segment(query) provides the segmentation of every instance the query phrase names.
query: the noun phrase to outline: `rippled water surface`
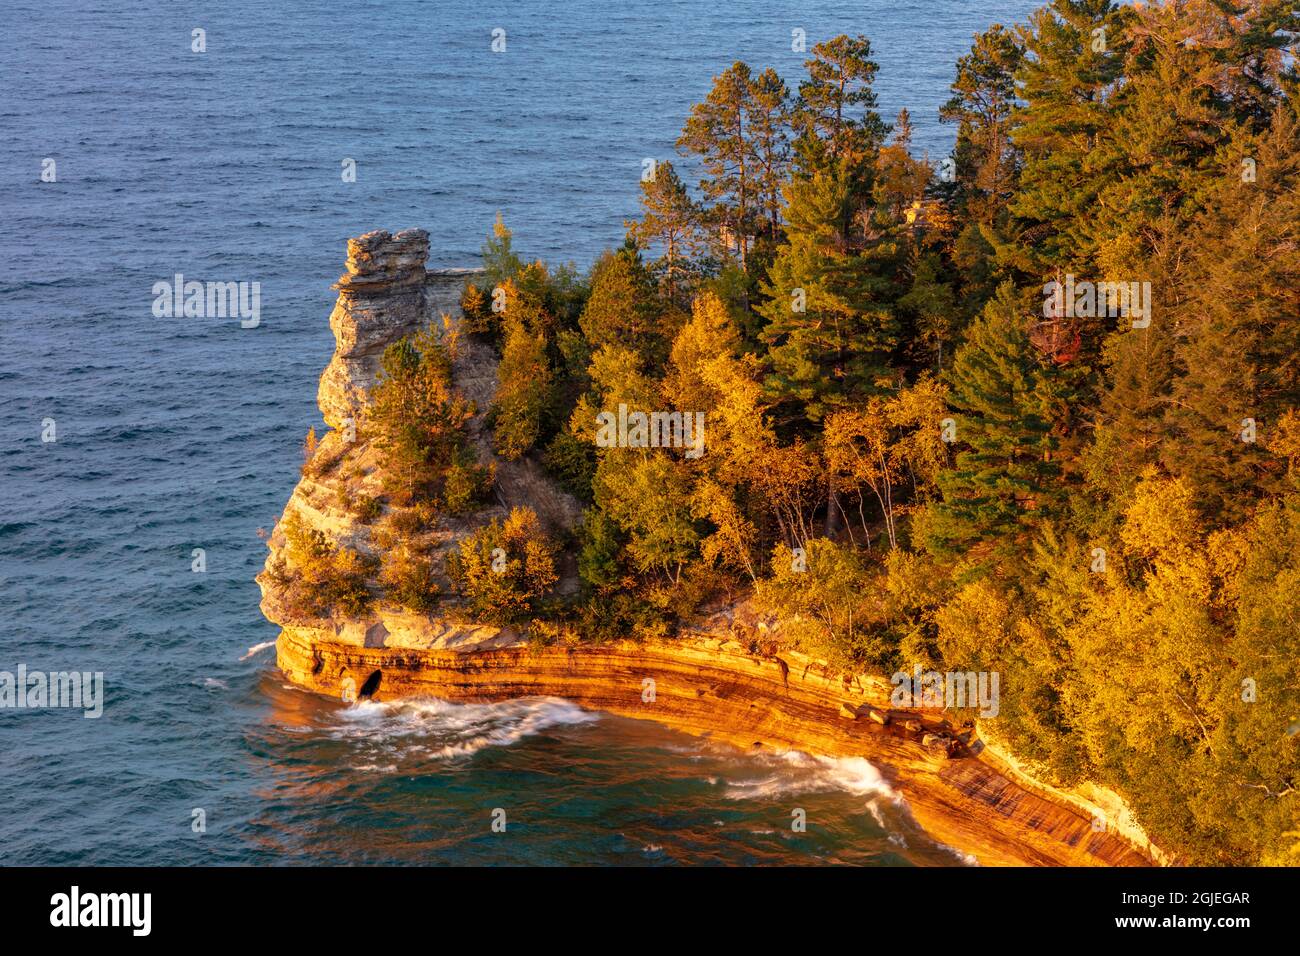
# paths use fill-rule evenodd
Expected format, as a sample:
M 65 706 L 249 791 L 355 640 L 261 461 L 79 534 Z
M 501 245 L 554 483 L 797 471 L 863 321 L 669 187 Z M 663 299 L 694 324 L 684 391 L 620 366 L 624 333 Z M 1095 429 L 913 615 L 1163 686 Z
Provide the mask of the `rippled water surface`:
M 0 863 L 952 863 L 959 858 L 916 832 L 899 800 L 866 762 L 744 756 L 638 722 L 586 714 L 558 700 L 458 706 L 430 702 L 349 708 L 284 687 L 268 646 L 276 630 L 259 615 L 254 577 L 266 554 L 256 529 L 272 526 L 294 484 L 301 435 L 316 422 L 315 384 L 333 346 L 326 321 L 349 234 L 419 225 L 431 230 L 433 265 L 470 265 L 498 208 L 526 254 L 587 265 L 634 214 L 642 158 L 668 158 L 688 107 L 735 58 L 797 78 L 801 56 L 790 51 L 791 29 L 805 29 L 810 43 L 839 32 L 867 33 L 875 44 L 882 112 L 911 109 L 918 151 L 947 152 L 952 132 L 936 123 L 955 61 L 978 29 L 1023 18 L 1034 4 L 1020 0 L 863 0 L 825 3 L 605 2 L 110 3 L 6 0 L 0 59 L 0 617 L 0 669 L 104 671 L 105 716 L 87 721 L 77 711 L 0 711 Z M 229 320 L 154 319 L 151 286 L 174 275 L 262 283 L 262 324 L 253 330 Z M 807 810 L 808 833 L 791 832 L 791 808 Z M 489 52 L 490 32 L 507 29 L 506 53 Z M 493 809 L 507 811 L 507 834 L 490 832 Z M 207 53 L 190 52 L 192 29 L 206 30 Z M 56 160 L 57 183 L 40 182 L 42 159 Z M 341 182 L 342 159 L 356 159 L 357 183 Z M 206 550 L 207 573 L 191 573 L 192 549 Z M 194 809 L 206 811 L 207 833 L 192 832 Z M 44 420 L 54 419 L 57 442 L 40 441 Z

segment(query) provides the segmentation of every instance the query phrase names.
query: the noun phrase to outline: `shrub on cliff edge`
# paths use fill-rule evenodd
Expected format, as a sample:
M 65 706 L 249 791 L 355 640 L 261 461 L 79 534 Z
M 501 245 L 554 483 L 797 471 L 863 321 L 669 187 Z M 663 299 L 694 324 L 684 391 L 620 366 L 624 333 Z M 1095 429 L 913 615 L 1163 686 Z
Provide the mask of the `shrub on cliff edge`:
M 405 545 L 400 545 L 386 554 L 380 576 L 380 581 L 388 598 L 402 607 L 420 613 L 430 611 L 437 604 L 439 588 L 436 581 L 436 573 L 432 560 Z
M 366 580 L 375 569 L 374 561 L 349 548 L 332 543 L 323 532 L 308 526 L 297 511 L 290 511 L 283 520 L 282 527 L 286 540 L 285 554 L 268 569 L 272 582 L 280 592 L 281 602 L 292 615 L 319 618 L 335 615 L 354 616 L 366 610 L 372 599 Z
M 464 427 L 473 412 L 471 404 L 451 390 L 451 356 L 438 331 L 431 327 L 390 345 L 384 352 L 379 380 L 372 392 L 366 422 L 374 430 L 375 442 L 381 453 L 386 488 L 398 504 L 407 504 L 435 493 L 440 480 L 466 442 Z
M 535 512 L 527 508 L 514 508 L 503 523 L 498 518 L 460 542 L 458 550 L 448 554 L 447 573 L 465 600 L 468 612 L 475 620 L 501 625 L 516 623 L 535 610 L 540 601 L 557 579 L 554 545 L 542 530 Z

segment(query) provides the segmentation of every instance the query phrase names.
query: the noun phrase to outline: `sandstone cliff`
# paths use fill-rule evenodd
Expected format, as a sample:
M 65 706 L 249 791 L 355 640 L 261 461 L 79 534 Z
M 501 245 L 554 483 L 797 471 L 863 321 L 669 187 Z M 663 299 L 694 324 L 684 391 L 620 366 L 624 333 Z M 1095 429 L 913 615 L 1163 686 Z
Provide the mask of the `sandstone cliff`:
M 366 634 L 373 643 L 389 632 L 428 647 L 495 638 L 508 643 L 519 636 L 510 630 L 453 623 L 440 617 L 414 614 L 385 601 L 376 586 L 377 600 L 364 617 L 312 617 L 290 606 L 271 571 L 286 560 L 285 519 L 294 514 L 329 542 L 377 558 L 377 518 L 394 510 L 384 504 L 378 454 L 364 425 L 367 396 L 377 379 L 385 347 L 431 323 L 454 333 L 460 293 L 466 281 L 479 270 L 427 270 L 428 232 L 410 229 L 394 234 L 379 230 L 348 241 L 346 271 L 333 287 L 340 293 L 329 319 L 337 347 L 319 382 L 318 405 L 330 430 L 321 438 L 268 541 L 270 552 L 265 570 L 259 575 L 263 613 L 276 624 L 314 627 L 336 635 Z M 492 504 L 465 518 L 441 517 L 436 526 L 409 533 L 440 567 L 442 558 L 463 536 L 521 504 L 534 509 L 552 534 L 570 530 L 581 511 L 578 503 L 548 480 L 529 458 L 507 463 L 496 458 L 484 420 L 496 389 L 496 357 L 488 345 L 456 336 L 452 374 L 458 391 L 473 402 L 476 410 L 467 428 L 478 460 L 496 469 Z M 573 588 L 574 576 L 570 561 L 560 585 L 561 591 Z M 451 583 L 440 577 L 439 588 L 449 593 Z
M 559 695 L 594 709 L 648 719 L 747 749 L 798 750 L 830 756 L 865 756 L 903 794 L 917 822 L 933 837 L 991 864 L 1149 865 L 1153 860 L 1145 839 L 1103 792 L 1058 792 L 1042 786 L 966 731 L 958 760 L 923 745 L 919 729 L 939 731 L 932 716 L 894 712 L 889 727 L 871 720 L 887 711 L 889 686 L 882 680 L 847 678 L 781 645 L 781 622 L 757 616 L 745 603 L 719 609 L 690 633 L 671 640 L 528 647 L 514 631 L 401 610 L 378 599 L 364 614 L 312 616 L 288 608 L 271 570 L 285 555 L 284 519 L 293 514 L 333 543 L 374 555 L 374 518 L 354 504 L 381 498 L 376 456 L 363 427 L 367 391 L 373 386 L 385 346 L 431 321 L 454 331 L 459 293 L 469 272 L 427 272 L 428 233 L 412 229 L 395 235 L 377 231 L 348 242 L 347 272 L 335 286 L 340 295 L 330 320 L 338 346 L 321 380 L 318 403 L 331 430 L 319 444 L 269 540 L 268 570 L 259 575 L 265 616 L 282 627 L 277 660 L 288 680 L 333 697 L 348 694 L 384 699 L 421 694 L 456 700 L 491 700 L 524 695 Z M 580 507 L 527 459 L 511 463 L 496 461 L 483 417 L 496 389 L 496 358 L 487 346 L 459 339 L 453 364 L 454 385 L 478 408 L 468 430 L 480 462 L 495 466 L 494 503 L 477 514 L 421 531 L 421 547 L 444 555 L 462 536 L 514 505 L 531 506 L 553 531 L 570 528 Z M 1093 827 L 1097 813 L 1113 822 L 1102 832 Z
M 318 403 L 326 423 L 333 429 L 344 428 L 346 422 L 360 418 L 368 388 L 374 384 L 383 350 L 390 343 L 417 330 L 425 320 L 429 298 L 426 288 L 428 247 L 428 232 L 416 229 L 392 234 L 378 230 L 348 241 L 347 271 L 333 287 L 340 293 L 329 322 L 336 339 L 336 350 L 320 381 Z

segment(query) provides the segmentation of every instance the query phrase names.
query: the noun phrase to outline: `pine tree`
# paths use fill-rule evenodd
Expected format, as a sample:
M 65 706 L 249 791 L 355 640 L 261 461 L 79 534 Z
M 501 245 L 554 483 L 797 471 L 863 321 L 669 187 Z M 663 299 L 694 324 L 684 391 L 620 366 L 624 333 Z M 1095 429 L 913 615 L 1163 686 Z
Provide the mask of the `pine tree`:
M 950 202 L 956 219 L 951 256 L 960 273 L 964 316 L 973 317 L 996 290 L 999 276 L 997 249 L 1007 229 L 1007 206 L 1015 196 L 1022 158 L 1011 137 L 1011 120 L 1016 103 L 1015 74 L 1023 61 L 1024 49 L 1015 33 L 997 24 L 976 37 L 970 53 L 960 58 L 952 87 L 953 97 L 940 109 L 940 121 L 958 124 L 954 154 L 943 161 L 946 167 L 936 190 Z
M 878 379 L 888 374 L 888 359 L 897 342 L 898 326 L 888 299 L 893 293 L 891 278 L 873 259 L 876 249 L 853 255 L 846 246 L 851 210 L 849 176 L 843 169 L 818 171 L 809 178 L 796 178 L 787 185 L 787 241 L 778 251 L 762 290 L 767 300 L 756 309 L 768 321 L 761 338 L 767 345 L 771 371 L 767 384 L 770 396 L 784 405 L 784 417 L 797 422 L 818 423 L 832 407 L 845 404 L 873 390 Z
M 1147 465 L 1157 462 L 1189 477 L 1216 511 L 1224 495 L 1235 494 L 1244 503 L 1254 496 L 1245 487 L 1267 471 L 1261 446 L 1237 441 L 1249 406 L 1261 411 L 1250 399 L 1254 364 L 1242 348 L 1261 326 L 1253 321 L 1237 328 L 1234 316 L 1245 306 L 1268 298 L 1274 285 L 1267 280 L 1240 290 L 1241 276 L 1213 281 L 1208 274 L 1240 268 L 1243 243 L 1227 237 L 1228 223 L 1252 213 L 1241 201 L 1270 187 L 1242 182 L 1240 157 L 1260 152 L 1246 127 L 1257 122 L 1255 96 L 1241 92 L 1257 81 L 1238 77 L 1248 58 L 1225 55 L 1224 50 L 1251 43 L 1215 3 L 1193 2 L 1136 7 L 1125 27 L 1125 82 L 1121 93 L 1108 102 L 1110 122 L 1094 148 L 1113 172 L 1096 196 L 1095 213 L 1077 224 L 1094 248 L 1094 268 L 1099 276 L 1150 282 L 1154 307 L 1150 328 L 1129 330 L 1126 320 L 1108 338 L 1101 357 L 1107 371 L 1088 468 L 1092 483 L 1107 496 L 1112 513 Z M 1206 315 L 1220 310 L 1225 295 L 1240 303 L 1218 322 Z M 1269 170 L 1274 176 L 1281 167 L 1270 158 Z
M 812 57 L 804 63 L 809 78 L 800 85 L 792 120 L 799 137 L 796 146 L 799 156 L 801 173 L 807 175 L 837 162 L 848 172 L 854 193 L 870 188 L 869 175 L 876 151 L 883 142 L 888 130 L 876 111 L 877 100 L 872 86 L 879 67 L 871 58 L 870 40 L 863 36 L 839 35 L 813 46 Z
M 1017 95 L 1024 104 L 1013 113 L 1012 138 L 1024 157 L 1019 190 L 1010 207 L 1019 230 L 1013 233 L 1015 261 L 1010 263 L 1038 280 L 1055 270 L 1086 274 L 1095 239 L 1081 224 L 1095 209 L 1097 195 L 1115 173 L 1093 149 L 1112 121 L 1107 105 L 1123 69 L 1122 26 L 1130 14 L 1109 0 L 1053 0 L 1031 17 L 1029 26 L 1020 32 L 1026 53 L 1017 73 Z
M 897 302 L 899 314 L 908 324 L 908 331 L 903 337 L 908 349 L 908 357 L 918 364 L 932 367 L 935 372 L 942 371 L 947 353 L 960 329 L 961 310 L 942 256 L 933 250 L 915 250 L 911 255 L 907 271 L 911 274 L 911 287 Z
M 1010 136 L 1010 122 L 1016 99 L 1014 76 L 1022 61 L 1025 51 L 1013 33 L 1000 25 L 976 36 L 970 53 L 958 59 L 956 78 L 951 86 L 953 95 L 940 110 L 940 121 L 958 124 L 954 157 L 955 193 L 964 219 L 971 227 L 991 226 L 1014 192 L 1020 159 Z
M 1091 487 L 1101 491 L 1112 504 L 1124 502 L 1144 471 L 1162 460 L 1171 433 L 1166 422 L 1175 368 L 1173 323 L 1169 316 L 1163 314 L 1147 327 L 1135 329 L 1125 323 L 1108 337 L 1103 354 L 1106 371 L 1106 382 L 1100 398 L 1092 443 L 1085 468 Z
M 651 292 L 652 284 L 650 277 L 634 248 L 624 247 L 616 252 L 603 254 L 592 267 L 590 295 L 579 320 L 581 330 L 593 352 L 604 346 L 617 344 L 635 349 L 648 358 L 661 355 L 665 347 L 658 325 L 658 317 Z
M 781 225 L 782 185 L 788 172 L 790 158 L 788 101 L 788 91 L 784 82 L 774 69 L 768 68 L 752 80 L 746 108 L 746 135 L 750 143 L 753 157 L 754 183 L 758 218 L 764 222 L 759 228 L 768 244 L 773 245 L 780 239 Z
M 617 524 L 600 508 L 588 508 L 583 515 L 583 520 L 579 530 L 580 547 L 577 561 L 579 575 L 584 583 L 598 593 L 608 593 L 616 589 L 624 577 L 619 557 L 623 546 Z
M 1300 407 L 1300 327 L 1300 216 L 1300 127 L 1292 104 L 1279 105 L 1270 133 L 1227 153 L 1219 184 L 1188 240 L 1191 259 L 1187 269 L 1188 304 L 1180 318 L 1176 355 L 1181 375 L 1174 382 L 1168 420 L 1175 439 L 1166 446 L 1164 459 L 1173 473 L 1187 477 L 1196 490 L 1208 518 L 1215 523 L 1242 518 L 1260 496 L 1280 492 L 1286 475 L 1285 463 L 1268 451 L 1266 437 L 1288 411 Z M 1242 182 L 1238 149 L 1254 153 L 1257 171 L 1256 182 Z
M 950 388 L 949 401 L 955 413 L 957 452 L 954 468 L 941 474 L 938 481 L 942 496 L 929 529 L 928 547 L 940 554 L 952 553 L 986 541 L 1012 547 L 1029 527 L 1052 512 L 1054 480 L 1061 470 L 1052 457 L 1057 444 L 1051 424 L 1049 385 L 1039 355 L 1029 341 L 1025 306 L 1010 285 L 1004 285 L 969 329 L 945 376 Z
M 692 198 L 670 161 L 656 164 L 654 178 L 641 183 L 642 219 L 627 224 L 628 233 L 641 248 L 656 248 L 662 254 L 651 266 L 651 272 L 658 276 L 660 289 L 669 302 L 676 304 L 689 292 L 690 282 L 697 272 L 691 260 L 701 252 L 700 220 L 701 210 Z
M 472 413 L 470 405 L 451 391 L 451 359 L 436 330 L 431 328 L 391 344 L 383 353 L 378 381 L 370 393 L 365 425 L 372 431 L 383 460 L 383 471 L 397 496 L 405 501 L 430 492 L 433 484 L 465 441 L 463 427 Z
M 758 191 L 752 146 L 746 134 L 746 115 L 751 107 L 753 84 L 750 68 L 742 62 L 737 62 L 717 77 L 705 101 L 694 105 L 677 143 L 680 152 L 700 156 L 706 175 L 699 183 L 704 197 L 713 203 L 711 211 L 717 222 L 719 246 L 729 253 L 734 248 L 742 268 L 746 266 L 750 240 L 755 231 L 755 217 L 758 206 Z

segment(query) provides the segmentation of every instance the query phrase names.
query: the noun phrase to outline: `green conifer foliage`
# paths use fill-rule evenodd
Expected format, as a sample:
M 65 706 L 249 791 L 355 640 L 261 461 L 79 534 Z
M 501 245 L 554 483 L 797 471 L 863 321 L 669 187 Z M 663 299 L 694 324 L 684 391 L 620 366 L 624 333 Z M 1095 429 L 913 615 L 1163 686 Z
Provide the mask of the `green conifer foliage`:
M 943 495 L 928 544 L 942 554 L 989 541 L 1008 548 L 1051 512 L 1056 503 L 1053 485 L 1061 470 L 1051 456 L 1058 443 L 1052 432 L 1049 378 L 1028 336 L 1024 302 L 1005 284 L 970 328 L 945 377 L 950 388 L 949 399 L 956 426 L 956 467 L 940 475 L 938 483 Z

